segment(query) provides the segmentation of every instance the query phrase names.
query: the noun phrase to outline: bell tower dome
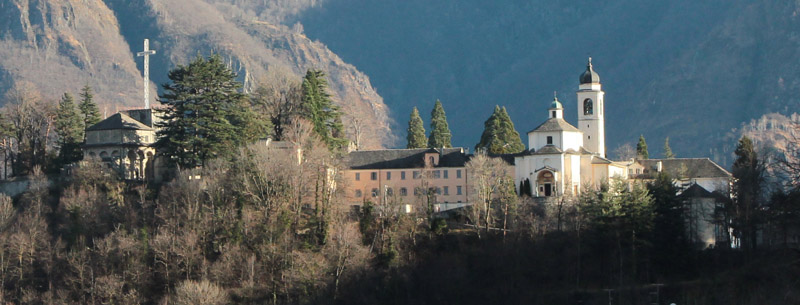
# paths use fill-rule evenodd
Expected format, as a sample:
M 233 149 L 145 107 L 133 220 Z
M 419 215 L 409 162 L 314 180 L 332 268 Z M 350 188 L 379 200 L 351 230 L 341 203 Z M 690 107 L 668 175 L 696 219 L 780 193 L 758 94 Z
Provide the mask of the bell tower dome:
M 579 90 L 577 92 L 578 128 L 584 133 L 583 138 L 584 148 L 603 157 L 606 155 L 605 142 L 604 113 L 604 93 L 601 86 L 599 74 L 593 70 L 592 59 L 589 57 L 586 69 L 580 76 Z

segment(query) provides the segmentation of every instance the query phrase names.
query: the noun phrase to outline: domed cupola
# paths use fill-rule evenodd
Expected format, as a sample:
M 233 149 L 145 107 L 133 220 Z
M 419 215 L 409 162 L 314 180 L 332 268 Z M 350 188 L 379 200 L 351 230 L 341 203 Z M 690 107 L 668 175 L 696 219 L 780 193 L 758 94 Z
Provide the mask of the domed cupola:
M 557 98 L 556 93 L 554 93 L 554 99 L 551 104 L 550 108 L 548 109 L 549 113 L 549 118 L 556 118 L 563 119 L 563 107 L 561 103 Z
M 585 84 L 600 83 L 600 79 L 598 74 L 593 70 L 591 57 L 589 57 L 586 70 L 580 77 L 580 84 Z

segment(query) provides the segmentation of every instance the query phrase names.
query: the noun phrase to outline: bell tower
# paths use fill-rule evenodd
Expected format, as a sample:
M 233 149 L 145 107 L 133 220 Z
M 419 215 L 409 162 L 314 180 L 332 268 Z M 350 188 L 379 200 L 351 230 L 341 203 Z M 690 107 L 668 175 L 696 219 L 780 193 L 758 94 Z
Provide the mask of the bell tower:
M 606 154 L 605 143 L 604 112 L 604 93 L 601 87 L 599 75 L 593 69 L 591 56 L 588 60 L 586 71 L 581 74 L 579 89 L 577 93 L 578 125 L 578 129 L 583 132 L 583 147 L 591 152 L 597 153 L 604 158 Z

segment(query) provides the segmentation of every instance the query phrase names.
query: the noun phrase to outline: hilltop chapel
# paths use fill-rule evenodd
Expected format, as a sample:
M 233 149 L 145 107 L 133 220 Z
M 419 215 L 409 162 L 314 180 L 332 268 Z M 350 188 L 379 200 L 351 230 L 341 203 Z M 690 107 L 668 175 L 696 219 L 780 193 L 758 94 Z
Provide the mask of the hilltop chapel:
M 540 197 L 560 196 L 566 194 L 578 194 L 586 184 L 596 185 L 613 177 L 627 178 L 627 170 L 631 162 L 613 162 L 606 158 L 605 138 L 604 95 L 598 74 L 593 69 L 590 57 L 586 69 L 579 79 L 580 83 L 577 93 L 578 124 L 577 128 L 563 119 L 563 104 L 555 98 L 548 109 L 547 118 L 542 124 L 527 133 L 528 137 L 529 149 L 522 154 L 515 157 L 515 174 L 517 185 L 530 185 L 531 190 L 523 190 Z

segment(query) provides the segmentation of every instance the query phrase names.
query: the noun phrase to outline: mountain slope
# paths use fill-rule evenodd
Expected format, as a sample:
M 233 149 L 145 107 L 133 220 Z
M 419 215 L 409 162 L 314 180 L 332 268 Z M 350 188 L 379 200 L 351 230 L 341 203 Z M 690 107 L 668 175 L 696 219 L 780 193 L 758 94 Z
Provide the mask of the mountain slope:
M 245 90 L 251 90 L 261 83 L 287 79 L 298 81 L 308 68 L 324 69 L 329 76 L 334 101 L 347 111 L 344 122 L 347 127 L 355 117 L 366 126 L 362 144 L 364 148 L 377 148 L 390 142 L 388 111 L 381 98 L 372 87 L 368 77 L 343 61 L 321 43 L 311 41 L 302 32 L 302 26 L 288 27 L 277 22 L 314 5 L 316 1 L 288 1 L 190 0 L 90 0 L 86 1 L 26 0 L 0 0 L 0 56 L 0 95 L 16 83 L 33 83 L 47 98 L 54 99 L 65 91 L 75 92 L 86 83 L 96 88 L 100 103 L 106 105 L 108 114 L 125 107 L 141 107 L 141 60 L 133 56 L 141 49 L 142 39 L 149 38 L 157 54 L 151 57 L 151 78 L 154 83 L 165 83 L 168 70 L 179 64 L 183 64 L 198 55 L 221 54 L 245 84 Z M 152 85 L 154 97 L 157 85 Z
M 795 93 L 800 87 L 800 32 L 797 1 L 716 0 L 708 1 L 683 0 L 650 2 L 630 0 L 589 1 L 453 0 L 432 2 L 419 0 L 343 0 L 328 2 L 299 15 L 307 34 L 326 43 L 330 48 L 371 76 L 398 120 L 404 122 L 412 106 L 430 107 L 436 98 L 441 98 L 448 113 L 456 145 L 473 146 L 478 140 L 483 122 L 495 104 L 505 105 L 522 133 L 543 121 L 553 90 L 565 104 L 567 119 L 575 123 L 577 77 L 584 70 L 587 56 L 592 56 L 606 92 L 608 152 L 624 143 L 632 143 L 643 133 L 650 142 L 654 155 L 659 155 L 664 137 L 669 136 L 673 150 L 680 156 L 712 156 L 723 162 L 727 161 L 732 143 L 726 143 L 723 136 L 743 122 L 769 112 L 787 113 L 800 105 L 800 99 Z

